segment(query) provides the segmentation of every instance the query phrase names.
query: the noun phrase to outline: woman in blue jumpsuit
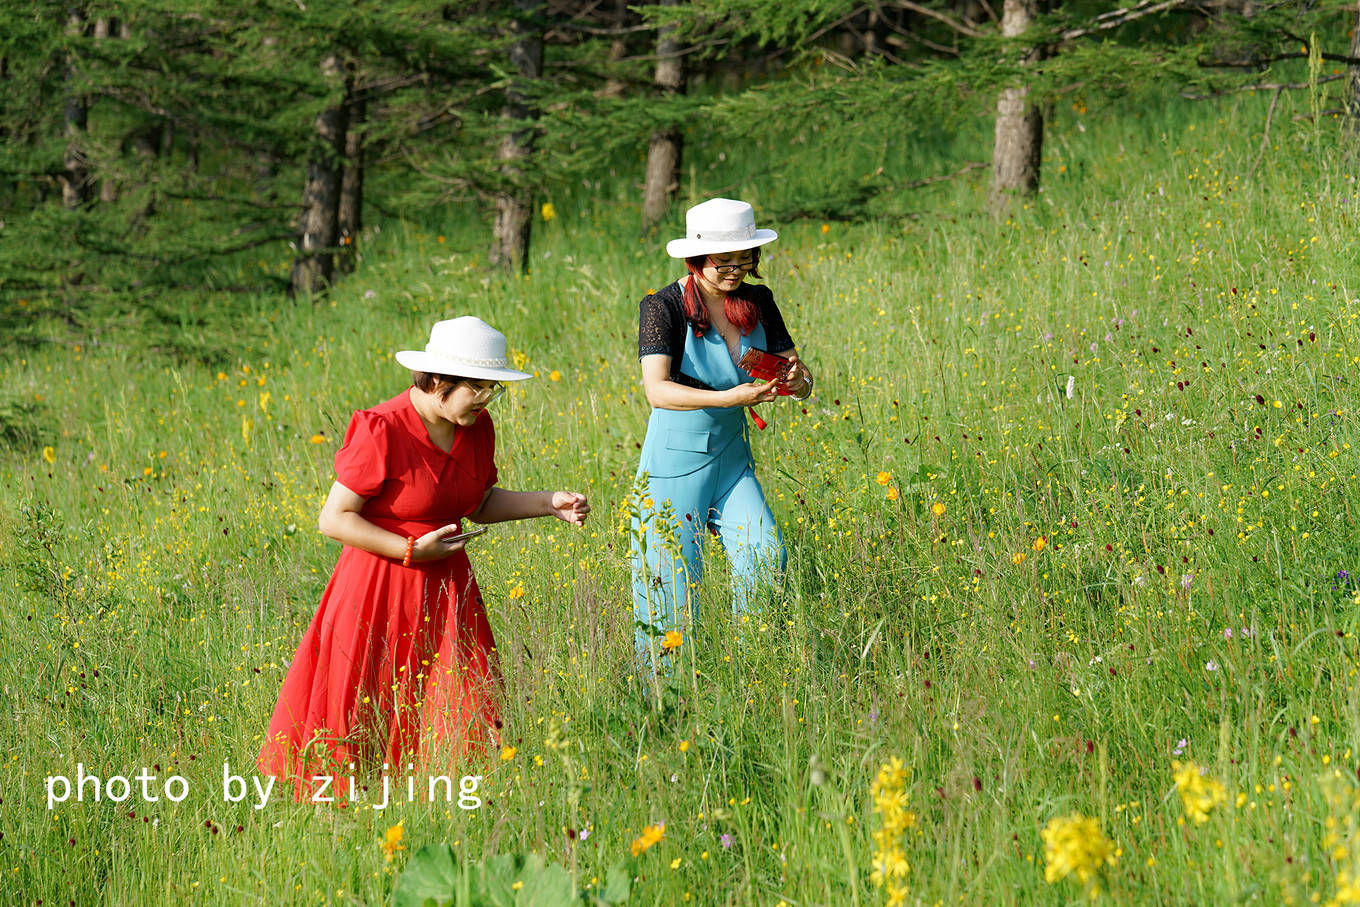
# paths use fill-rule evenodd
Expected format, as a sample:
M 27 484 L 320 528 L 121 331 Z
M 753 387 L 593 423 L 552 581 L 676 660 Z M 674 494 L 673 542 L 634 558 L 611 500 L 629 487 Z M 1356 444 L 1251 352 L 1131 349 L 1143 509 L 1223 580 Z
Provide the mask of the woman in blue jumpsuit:
M 786 562 L 781 536 L 754 473 L 745 409 L 777 399 L 781 379 L 757 382 L 736 363 L 753 346 L 790 360 L 783 379 L 786 392 L 803 400 L 811 393 L 812 375 L 799 357 L 768 287 L 743 283 L 748 273 L 758 277 L 759 247 L 777 238 L 773 230 L 756 230 L 750 204 L 718 197 L 689 209 L 686 219 L 687 236 L 668 243 L 668 255 L 686 260 L 688 275 L 640 301 L 639 355 L 645 391 L 652 407 L 637 473 L 647 484 L 639 515 L 643 530 L 633 532 L 633 585 L 639 661 L 645 666 L 665 651 L 658 637 L 694 619 L 692 594 L 702 575 L 703 542 L 711 528 L 719 536 L 732 567 L 734 613 L 743 614 L 755 588 L 776 578 Z

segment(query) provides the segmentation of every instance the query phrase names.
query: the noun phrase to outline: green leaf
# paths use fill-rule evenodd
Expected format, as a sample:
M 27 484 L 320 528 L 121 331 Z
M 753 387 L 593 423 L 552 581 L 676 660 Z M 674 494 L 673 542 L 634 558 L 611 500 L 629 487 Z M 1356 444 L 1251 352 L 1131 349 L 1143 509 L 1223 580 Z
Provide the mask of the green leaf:
M 431 904 L 435 907 L 443 907 L 454 904 L 455 888 L 459 874 L 451 847 L 447 844 L 425 844 L 412 856 L 402 873 L 395 891 L 393 901 L 394 907 L 424 907 Z
M 629 898 L 631 887 L 631 875 L 623 863 L 619 862 L 610 867 L 607 874 L 605 887 L 598 897 L 601 902 L 611 905 L 624 903 Z
M 575 893 L 571 878 L 565 868 L 558 864 L 545 865 L 542 857 L 537 854 L 529 854 L 517 879 L 523 883 L 513 902 L 518 907 L 557 907 L 575 900 Z

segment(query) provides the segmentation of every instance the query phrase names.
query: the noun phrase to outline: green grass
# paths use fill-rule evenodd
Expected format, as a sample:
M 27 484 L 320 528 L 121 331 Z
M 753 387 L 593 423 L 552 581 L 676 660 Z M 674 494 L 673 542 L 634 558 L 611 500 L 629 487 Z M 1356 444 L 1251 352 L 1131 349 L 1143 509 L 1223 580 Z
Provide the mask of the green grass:
M 364 266 L 325 301 L 206 295 L 176 330 L 145 331 L 145 313 L 110 328 L 17 350 L 0 365 L 0 555 L 8 604 L 0 614 L 0 682 L 12 720 L 0 732 L 0 870 L 14 899 L 50 903 L 378 903 L 389 897 L 404 861 L 423 843 L 448 842 L 469 860 L 533 851 L 569 867 L 583 886 L 622 859 L 632 863 L 634 904 L 873 904 L 885 898 L 872 884 L 873 776 L 894 755 L 910 768 L 909 903 L 1063 903 L 1083 896 L 1076 881 L 1044 882 L 1043 826 L 1072 811 L 1095 817 L 1119 850 L 1103 896 L 1126 904 L 1327 901 L 1357 864 L 1357 639 L 1354 522 L 1357 491 L 1355 185 L 1339 161 L 1335 125 L 1294 124 L 1284 98 L 1259 166 L 1264 98 L 1088 114 L 1060 109 L 1046 144 L 1044 192 L 1002 225 L 982 218 L 986 171 L 875 202 L 872 219 L 785 221 L 763 269 L 819 385 L 812 403 L 781 402 L 756 442 L 758 471 L 790 546 L 786 587 L 769 609 L 733 626 L 716 557 L 688 649 L 702 674 L 659 716 L 626 687 L 632 643 L 625 507 L 647 414 L 635 358 L 637 298 L 677 273 L 660 248 L 682 217 L 642 238 L 631 177 L 551 190 L 557 218 L 537 224 L 531 277 L 487 276 L 481 226 L 464 210 L 442 223 L 385 223 L 366 236 Z M 470 312 L 488 319 L 539 376 L 496 404 L 502 485 L 584 490 L 596 509 L 584 531 L 544 521 L 496 526 L 472 551 L 505 665 L 509 760 L 493 758 L 476 812 L 419 803 L 345 813 L 273 799 L 263 810 L 221 802 L 222 763 L 245 775 L 258 749 L 282 677 L 338 552 L 314 527 L 348 415 L 398 392 L 406 379 L 390 353 L 422 343 L 432 320 Z M 886 160 L 811 139 L 805 166 L 762 181 L 761 166 L 801 147 L 753 144 L 710 169 L 719 149 L 691 143 L 693 193 L 751 196 L 763 213 Z M 44 777 L 74 774 L 77 761 L 99 774 L 180 773 L 191 785 L 183 803 L 44 803 Z M 886 161 L 888 178 L 908 182 L 985 157 L 985 122 L 972 142 L 940 142 Z M 1178 748 L 1227 789 L 1206 823 L 1184 822 L 1170 764 Z M 665 839 L 634 859 L 630 842 L 664 820 Z M 380 841 L 401 820 L 407 848 L 388 863 Z

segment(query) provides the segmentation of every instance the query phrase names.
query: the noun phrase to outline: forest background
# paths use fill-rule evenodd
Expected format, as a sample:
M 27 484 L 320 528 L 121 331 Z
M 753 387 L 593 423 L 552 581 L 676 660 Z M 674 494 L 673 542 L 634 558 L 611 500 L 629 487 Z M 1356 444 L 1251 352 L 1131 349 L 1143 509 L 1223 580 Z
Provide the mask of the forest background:
M 1057 903 L 1090 895 L 1125 903 L 1360 903 L 1360 815 L 1355 562 L 1357 317 L 1355 262 L 1355 3 L 813 3 L 734 0 L 668 4 L 272 2 L 148 2 L 17 4 L 0 11 L 0 567 L 9 601 L 0 612 L 0 688 L 13 719 L 0 732 L 0 864 L 6 892 L 33 903 L 423 903 Z M 312 528 L 348 414 L 401 390 L 390 352 L 420 342 L 434 319 L 475 312 L 508 334 L 517 363 L 540 377 L 496 404 L 500 465 L 509 488 L 566 486 L 588 492 L 597 510 L 584 533 L 537 524 L 497 527 L 472 551 L 506 665 L 509 739 L 485 767 L 480 808 L 401 801 L 384 810 L 224 801 L 222 766 L 247 777 L 281 678 L 337 554 Z M 791 550 L 786 586 L 767 610 L 734 624 L 715 575 L 677 653 L 686 669 L 641 697 L 629 687 L 628 509 L 646 411 L 635 364 L 636 299 L 677 275 L 662 251 L 690 204 L 715 195 L 744 198 L 782 235 L 761 266 L 819 383 L 814 400 L 771 407 L 756 459 Z M 76 777 L 78 764 L 101 779 L 99 798 L 51 802 L 51 776 Z M 156 802 L 106 782 L 154 773 Z M 170 773 L 191 791 L 179 804 L 164 797 Z

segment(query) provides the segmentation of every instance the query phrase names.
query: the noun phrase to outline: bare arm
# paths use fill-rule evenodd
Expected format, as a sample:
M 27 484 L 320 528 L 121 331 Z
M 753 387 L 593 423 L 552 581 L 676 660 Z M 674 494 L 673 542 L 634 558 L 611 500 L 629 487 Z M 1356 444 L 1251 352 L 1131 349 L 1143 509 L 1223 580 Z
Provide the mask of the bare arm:
M 518 492 L 493 487 L 487 491 L 478 510 L 469 515 L 469 519 L 484 524 L 547 516 L 554 516 L 574 525 L 583 525 L 591 509 L 585 495 L 573 492 L 557 491 L 540 491 Z
M 707 390 L 688 387 L 670 380 L 671 356 L 664 354 L 652 354 L 642 357 L 641 364 L 644 389 L 649 403 L 653 408 L 681 411 L 688 411 L 709 408 L 726 408 L 751 405 L 775 400 L 777 381 L 743 384 L 724 391 Z
M 384 529 L 364 518 L 361 511 L 367 499 L 354 492 L 339 482 L 333 482 L 318 519 L 318 527 L 323 534 L 343 544 L 375 554 L 400 560 L 405 557 L 407 538 Z M 444 537 L 454 534 L 458 528 L 457 522 L 439 528 L 418 538 L 412 548 L 411 561 L 427 561 L 445 558 L 464 547 L 466 541 L 444 542 Z

